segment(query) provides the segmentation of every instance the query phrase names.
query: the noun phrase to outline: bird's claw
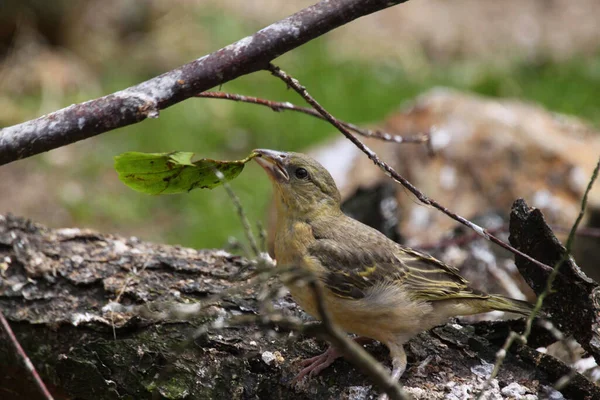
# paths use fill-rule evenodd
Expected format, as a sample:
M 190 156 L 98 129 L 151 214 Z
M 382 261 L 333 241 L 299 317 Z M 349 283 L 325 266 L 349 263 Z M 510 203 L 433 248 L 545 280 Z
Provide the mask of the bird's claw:
M 293 380 L 292 383 L 296 383 L 308 375 L 310 379 L 311 378 L 317 375 L 332 364 L 335 360 L 342 355 L 333 347 L 329 347 L 327 351 L 326 351 L 320 355 L 304 360 L 300 364 L 303 368 Z

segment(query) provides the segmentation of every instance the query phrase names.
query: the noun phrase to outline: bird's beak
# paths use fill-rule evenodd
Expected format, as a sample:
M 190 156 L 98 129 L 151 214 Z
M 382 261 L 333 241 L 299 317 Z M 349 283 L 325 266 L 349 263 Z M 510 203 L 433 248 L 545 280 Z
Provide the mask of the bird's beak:
M 253 151 L 258 155 L 254 159 L 267 173 L 275 182 L 289 182 L 289 175 L 286 170 L 287 163 L 290 159 L 288 153 L 264 149 L 257 149 Z

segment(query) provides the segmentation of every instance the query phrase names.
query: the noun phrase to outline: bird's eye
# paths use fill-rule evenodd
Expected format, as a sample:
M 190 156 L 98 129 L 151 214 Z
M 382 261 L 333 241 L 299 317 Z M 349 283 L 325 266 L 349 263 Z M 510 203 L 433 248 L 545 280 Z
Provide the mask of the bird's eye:
M 308 176 L 308 171 L 305 169 L 301 167 L 295 170 L 295 176 L 300 179 L 306 179 Z

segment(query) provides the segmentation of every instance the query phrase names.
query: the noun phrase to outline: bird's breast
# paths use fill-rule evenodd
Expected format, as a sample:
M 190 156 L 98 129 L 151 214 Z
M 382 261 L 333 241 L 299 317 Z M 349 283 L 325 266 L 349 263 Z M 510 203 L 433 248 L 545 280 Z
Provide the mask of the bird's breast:
M 305 257 L 308 252 L 308 246 L 315 240 L 313 234 L 312 229 L 309 224 L 303 222 L 285 221 L 285 220 L 278 223 L 275 240 L 275 255 L 278 265 L 283 266 L 292 266 L 305 267 Z
M 287 221 L 283 220 L 278 222 L 275 240 L 275 256 L 278 267 L 296 267 L 300 269 L 312 271 L 318 277 L 322 269 L 318 264 L 308 253 L 308 248 L 315 240 L 311 227 L 308 223 L 299 221 Z M 294 299 L 305 311 L 314 316 L 316 311 L 316 304 L 312 292 L 304 282 L 298 282 L 293 284 L 286 284 Z

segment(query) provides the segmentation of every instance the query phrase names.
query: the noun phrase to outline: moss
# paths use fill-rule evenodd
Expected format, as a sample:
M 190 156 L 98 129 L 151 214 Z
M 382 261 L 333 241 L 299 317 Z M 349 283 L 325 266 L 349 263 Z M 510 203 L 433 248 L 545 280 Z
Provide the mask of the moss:
M 183 399 L 187 398 L 190 394 L 190 390 L 191 384 L 188 378 L 184 375 L 176 375 L 171 377 L 165 382 L 161 382 L 156 384 L 156 389 L 165 399 L 176 400 Z

